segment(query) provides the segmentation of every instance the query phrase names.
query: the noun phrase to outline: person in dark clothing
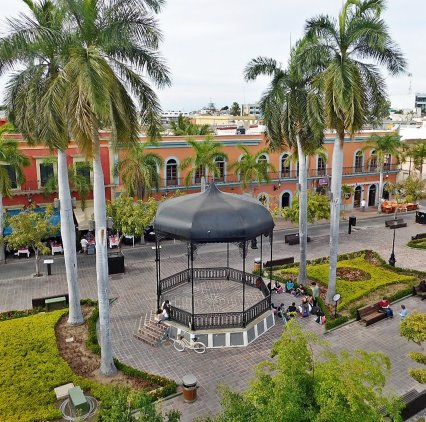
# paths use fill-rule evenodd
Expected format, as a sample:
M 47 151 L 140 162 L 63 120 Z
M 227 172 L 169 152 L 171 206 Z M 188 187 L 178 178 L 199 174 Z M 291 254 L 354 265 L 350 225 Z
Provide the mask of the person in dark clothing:
M 295 302 L 294 302 L 288 307 L 287 311 L 287 315 L 290 317 L 295 317 L 297 314 L 297 308 Z

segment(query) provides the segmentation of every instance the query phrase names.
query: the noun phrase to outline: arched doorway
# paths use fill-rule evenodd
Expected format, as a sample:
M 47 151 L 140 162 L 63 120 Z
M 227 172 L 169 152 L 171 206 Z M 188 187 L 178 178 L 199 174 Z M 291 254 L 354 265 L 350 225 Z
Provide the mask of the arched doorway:
M 357 186 L 355 189 L 354 194 L 354 208 L 358 208 L 360 207 L 361 197 L 361 186 Z
M 291 200 L 290 193 L 288 192 L 284 192 L 281 199 L 281 208 L 291 207 L 290 206 L 290 198 Z
M 371 185 L 369 188 L 368 202 L 368 206 L 370 207 L 374 207 L 376 204 L 376 185 Z
M 388 183 L 385 183 L 383 187 L 382 198 L 384 200 L 388 200 L 390 199 L 390 195 L 387 189 L 388 187 Z

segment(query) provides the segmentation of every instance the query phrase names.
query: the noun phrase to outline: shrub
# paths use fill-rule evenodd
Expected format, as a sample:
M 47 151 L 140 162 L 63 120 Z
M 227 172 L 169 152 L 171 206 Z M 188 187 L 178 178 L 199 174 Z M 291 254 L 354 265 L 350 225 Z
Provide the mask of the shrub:
M 410 376 L 420 383 L 422 384 L 426 384 L 426 369 L 420 368 L 410 368 L 408 371 Z
M 417 240 L 412 240 L 407 243 L 407 247 L 408 246 L 412 248 L 422 249 L 426 249 L 426 239 L 415 239 Z
M 426 365 L 426 354 L 419 352 L 409 352 L 408 355 L 411 359 L 421 364 Z

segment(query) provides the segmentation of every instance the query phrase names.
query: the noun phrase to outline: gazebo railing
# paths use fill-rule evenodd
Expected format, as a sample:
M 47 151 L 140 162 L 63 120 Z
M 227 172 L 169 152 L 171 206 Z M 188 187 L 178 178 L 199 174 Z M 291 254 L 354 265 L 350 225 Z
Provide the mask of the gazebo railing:
M 219 267 L 215 268 L 194 268 L 194 280 L 202 280 L 227 279 L 242 283 L 245 275 L 246 284 L 253 287 L 256 286 L 256 280 L 258 276 L 247 272 L 245 274 L 240 270 L 223 267 Z M 180 285 L 190 281 L 191 274 L 191 270 L 187 269 L 173 275 L 160 280 L 160 290 L 162 294 Z M 264 288 L 262 292 L 265 296 Z
M 194 330 L 220 328 L 229 327 L 227 328 L 237 327 L 241 327 L 243 324 L 243 312 L 230 312 L 228 313 L 220 313 L 198 314 L 194 314 Z
M 245 323 L 247 324 L 254 320 L 259 316 L 265 312 L 271 309 L 270 296 L 264 298 L 264 299 L 245 311 Z

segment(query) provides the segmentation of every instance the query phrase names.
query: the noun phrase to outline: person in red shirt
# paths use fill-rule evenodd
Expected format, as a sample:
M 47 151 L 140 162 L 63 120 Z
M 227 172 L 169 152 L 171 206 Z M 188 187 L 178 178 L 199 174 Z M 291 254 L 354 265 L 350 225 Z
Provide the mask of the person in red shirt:
M 390 307 L 390 304 L 386 297 L 382 297 L 384 298 L 378 303 L 379 308 L 379 312 L 387 313 L 386 314 L 386 316 L 390 318 L 393 318 L 393 311 Z

